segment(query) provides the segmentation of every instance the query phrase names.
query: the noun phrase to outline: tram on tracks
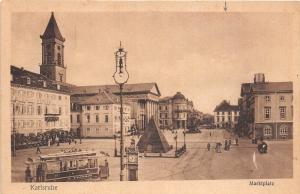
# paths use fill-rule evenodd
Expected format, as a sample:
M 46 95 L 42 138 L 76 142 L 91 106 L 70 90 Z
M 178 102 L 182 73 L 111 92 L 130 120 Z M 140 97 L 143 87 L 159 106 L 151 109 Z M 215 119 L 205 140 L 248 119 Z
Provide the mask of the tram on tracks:
M 35 160 L 29 158 L 25 163 L 27 166 L 25 172 L 25 182 L 62 182 L 85 181 L 87 180 L 92 181 L 103 180 L 107 180 L 109 176 L 109 168 L 107 160 L 102 156 L 98 155 L 95 151 L 84 151 L 71 150 L 53 154 L 41 155 Z

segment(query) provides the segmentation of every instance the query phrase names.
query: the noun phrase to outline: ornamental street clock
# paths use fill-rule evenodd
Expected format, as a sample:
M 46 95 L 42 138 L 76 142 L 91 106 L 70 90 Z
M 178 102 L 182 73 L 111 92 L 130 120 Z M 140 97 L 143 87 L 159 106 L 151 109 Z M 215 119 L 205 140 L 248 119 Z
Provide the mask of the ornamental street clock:
M 127 156 L 128 162 L 127 160 L 128 168 L 128 180 L 131 181 L 137 181 L 138 179 L 138 150 L 136 148 L 134 138 L 133 140 L 132 138 L 130 147 L 127 148 Z

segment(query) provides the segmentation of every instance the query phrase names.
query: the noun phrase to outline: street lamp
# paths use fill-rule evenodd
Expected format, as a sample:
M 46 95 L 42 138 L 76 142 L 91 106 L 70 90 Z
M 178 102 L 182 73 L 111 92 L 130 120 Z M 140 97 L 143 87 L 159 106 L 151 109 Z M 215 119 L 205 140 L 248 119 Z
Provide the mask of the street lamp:
M 120 111 L 120 118 L 121 116 L 120 123 L 121 132 L 120 143 L 120 181 L 123 181 L 124 179 L 124 143 L 123 120 L 123 108 L 122 93 L 124 84 L 127 83 L 127 82 L 129 78 L 129 73 L 127 72 L 126 65 L 126 57 L 127 53 L 122 47 L 121 43 L 120 41 L 120 46 L 118 50 L 115 53 L 115 61 L 116 65 L 115 67 L 116 69 L 113 75 L 113 76 L 115 83 L 119 85 L 120 93 L 120 102 L 121 106 Z
M 116 142 L 117 137 L 118 136 L 114 135 L 115 145 L 114 153 L 115 157 L 117 157 L 117 153 Z
M 177 131 L 174 132 L 175 134 L 174 138 L 175 142 L 175 157 L 177 157 Z
M 186 135 L 185 128 L 183 132 L 184 138 L 184 148 L 186 148 L 186 144 L 185 137 Z

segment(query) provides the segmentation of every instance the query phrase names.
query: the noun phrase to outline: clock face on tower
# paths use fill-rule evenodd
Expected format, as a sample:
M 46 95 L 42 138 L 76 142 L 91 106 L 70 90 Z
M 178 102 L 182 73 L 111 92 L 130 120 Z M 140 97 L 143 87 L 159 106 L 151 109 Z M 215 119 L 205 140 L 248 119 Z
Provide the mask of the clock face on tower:
M 131 163 L 137 163 L 137 155 L 129 155 L 128 157 L 128 161 Z

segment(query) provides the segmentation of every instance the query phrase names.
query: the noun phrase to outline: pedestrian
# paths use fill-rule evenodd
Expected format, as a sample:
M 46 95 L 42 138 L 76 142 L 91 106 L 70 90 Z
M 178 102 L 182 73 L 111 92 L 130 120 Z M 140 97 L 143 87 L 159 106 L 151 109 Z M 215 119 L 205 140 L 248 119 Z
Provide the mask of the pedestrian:
M 76 142 L 78 141 L 74 140 L 75 145 L 78 143 Z
M 40 182 L 41 180 L 41 164 L 39 164 L 36 171 L 36 182 Z
M 224 150 L 227 150 L 228 143 L 226 139 L 225 142 Z
M 210 143 L 208 143 L 207 146 L 207 150 L 210 151 Z
M 25 178 L 26 182 L 31 182 L 31 171 L 29 167 L 28 165 L 25 171 Z
M 238 138 L 236 138 L 235 140 L 237 147 L 239 145 L 238 142 Z
M 48 141 L 48 147 L 50 147 L 51 143 L 49 138 Z
M 210 137 L 212 135 L 210 131 Z
M 40 153 L 41 155 L 41 151 L 38 143 L 37 146 L 36 154 Z

